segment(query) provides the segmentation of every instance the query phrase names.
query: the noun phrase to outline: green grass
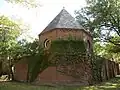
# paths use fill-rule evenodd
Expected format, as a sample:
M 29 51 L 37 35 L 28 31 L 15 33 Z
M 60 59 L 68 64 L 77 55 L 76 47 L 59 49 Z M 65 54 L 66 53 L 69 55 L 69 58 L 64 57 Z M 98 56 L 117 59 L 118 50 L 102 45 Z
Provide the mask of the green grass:
M 1 82 L 0 85 L 0 90 L 120 90 L 120 77 L 116 77 L 116 78 L 110 80 L 106 82 L 103 82 L 103 83 L 92 86 L 85 86 L 87 87 L 83 86 L 85 87 L 81 86 L 54 86 L 56 87 L 48 86 L 37 86 L 29 84 L 16 82 Z

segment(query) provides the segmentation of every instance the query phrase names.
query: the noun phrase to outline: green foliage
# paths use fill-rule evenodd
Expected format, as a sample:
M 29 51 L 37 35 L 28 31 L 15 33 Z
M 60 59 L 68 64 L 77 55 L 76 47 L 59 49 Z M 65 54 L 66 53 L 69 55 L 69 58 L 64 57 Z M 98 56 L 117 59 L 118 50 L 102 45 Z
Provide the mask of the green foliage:
M 15 45 L 17 41 L 16 40 L 19 36 L 21 32 L 20 29 L 19 25 L 15 23 L 15 22 L 4 16 L 0 16 L 0 55 L 2 56 L 6 54 L 7 56 L 8 54 L 11 50 L 9 49 L 13 48 L 11 47 Z
M 74 40 L 73 38 L 69 38 L 65 40 L 61 39 L 59 40 L 55 40 L 51 42 L 51 46 L 49 50 L 49 56 L 48 60 L 51 66 L 52 65 L 59 66 L 62 67 L 62 71 L 58 66 L 57 70 L 57 71 L 69 76 L 71 76 L 75 78 L 79 78 L 81 77 L 79 73 L 76 69 L 77 67 L 76 65 L 79 63 L 84 63 L 84 64 L 90 60 L 89 56 L 87 56 L 86 45 L 86 43 L 82 40 Z M 68 70 L 67 67 L 68 65 L 72 65 L 70 70 L 70 67 Z
M 3 61 L 1 62 L 5 64 L 1 66 L 4 67 L 8 66 L 7 67 L 6 69 L 5 67 L 5 69 L 10 71 L 10 72 L 6 71 L 5 73 L 9 73 L 10 74 L 11 72 L 12 61 L 13 57 L 13 51 L 14 53 L 13 48 L 15 51 L 14 47 L 15 47 L 17 43 L 17 39 L 20 35 L 21 34 L 21 30 L 19 26 L 19 24 L 18 24 L 14 21 L 10 19 L 9 18 L 4 16 L 0 16 L 0 61 Z M 2 73 L 4 72 L 4 68 L 2 71 Z
M 44 54 L 37 54 L 39 55 L 31 56 L 30 58 L 28 66 L 29 70 L 28 74 L 29 76 L 29 81 L 31 82 L 35 80 L 39 73 L 41 73 L 44 69 L 48 67 L 48 63 L 47 58 Z
M 50 55 L 49 60 L 51 63 L 56 65 L 57 64 L 71 64 L 81 62 L 85 60 L 86 60 L 87 56 L 86 55 L 86 45 L 84 41 L 80 40 L 56 40 L 51 42 L 51 46 L 49 50 L 50 51 Z
M 62 53 L 72 53 L 70 54 L 79 53 L 86 53 L 86 45 L 84 41 L 80 40 L 54 40 L 56 41 L 52 41 L 51 44 L 51 49 L 50 47 L 51 52 Z
M 105 51 L 103 44 L 102 46 L 100 42 L 96 42 L 95 44 L 94 42 L 93 49 L 95 54 L 98 55 L 103 55 L 104 53 L 104 49 Z
M 102 66 L 105 60 L 105 59 L 99 56 L 94 56 L 94 58 L 92 62 L 92 63 L 93 77 L 94 81 L 98 82 L 102 81 L 102 75 L 101 77 L 102 70 Z
M 32 42 L 28 42 L 25 40 L 19 42 L 22 47 L 23 50 L 22 55 L 24 56 L 28 56 L 37 54 L 37 53 L 43 52 L 43 49 L 39 43 L 39 40 L 35 39 L 37 40 L 35 40 Z M 39 51 L 40 51 L 40 52 L 39 52 Z
M 95 55 L 100 55 L 100 56 L 110 60 L 115 60 L 113 61 L 119 62 L 120 60 L 120 52 L 119 54 L 120 49 L 119 46 L 117 46 L 111 43 L 102 44 L 97 42 L 97 43 L 94 44 L 94 51 Z
M 101 27 L 106 27 L 103 29 L 108 28 L 111 32 L 112 30 L 115 31 L 119 36 L 120 31 L 119 33 L 119 21 L 120 17 L 119 15 L 120 11 L 119 7 L 120 9 L 120 0 L 86 0 L 88 1 L 87 3 L 88 5 L 84 8 L 82 8 L 82 10 L 77 12 L 76 14 L 77 14 L 78 21 L 85 26 L 86 26 L 93 29 L 93 30 L 97 28 L 100 30 Z M 83 18 L 80 18 L 81 17 Z
M 30 58 L 27 59 L 29 59 L 28 63 L 29 71 L 28 76 L 29 74 L 29 80 L 30 82 L 34 81 L 40 72 L 41 72 L 50 65 L 62 64 L 66 64 L 64 63 L 69 64 L 78 63 L 79 59 L 82 62 L 81 60 L 84 60 L 83 57 L 85 58 L 86 49 L 84 41 L 76 40 L 56 40 L 51 42 L 51 46 L 48 51 L 45 51 L 39 46 L 41 49 L 36 48 L 35 48 L 36 47 L 39 47 L 37 45 L 34 45 L 36 46 L 34 48 L 37 50 L 34 51 L 38 50 L 38 52 L 30 55 Z M 48 53 L 44 54 L 46 53 L 44 52 L 50 52 Z M 35 49 L 31 50 L 33 51 Z
M 28 80 L 31 82 L 35 80 L 38 74 L 44 70 L 44 69 L 48 67 L 48 61 L 47 57 L 48 59 L 47 55 L 43 54 L 45 53 L 41 45 L 40 45 L 38 40 L 33 41 L 35 42 L 29 43 L 23 40 L 23 42 L 19 42 L 22 44 L 22 49 L 21 47 L 22 52 L 20 53 L 19 51 L 19 55 L 22 55 L 20 57 L 28 56 L 30 57 L 26 59 L 28 59 Z
M 21 31 L 19 25 L 15 22 L 14 21 L 9 19 L 9 18 L 4 16 L 0 16 L 0 36 L 1 40 L 4 40 L 4 36 L 6 36 L 5 40 L 6 42 L 12 39 L 17 39 L 15 38 L 19 37 Z
M 16 40 L 19 36 L 21 32 L 19 25 L 15 23 L 15 22 L 4 16 L 0 16 L 0 54 L 1 56 L 5 55 L 8 56 L 10 51 L 11 51 L 11 49 L 17 42 L 17 40 Z
M 31 82 L 34 81 L 34 80 L 37 76 L 40 71 L 41 73 L 43 69 L 44 70 L 48 65 L 47 57 L 44 53 L 44 51 L 41 45 L 40 45 L 38 40 L 37 39 L 32 42 L 29 42 L 23 39 L 24 40 L 22 40 L 17 43 L 16 44 L 16 45 L 11 48 L 11 53 L 8 54 L 13 58 L 11 60 L 10 58 L 12 64 L 16 63 L 18 60 L 24 59 L 24 57 L 27 57 L 28 67 L 28 72 L 29 70 L 28 74 L 29 78 L 27 79 Z
M 40 85 L 38 86 L 24 83 L 14 82 L 2 82 L 0 86 L 1 89 L 4 90 L 119 90 L 120 86 L 120 77 L 115 77 L 117 78 L 114 78 L 110 80 L 106 81 L 108 82 L 103 82 L 99 84 L 95 85 L 97 84 L 90 86 L 75 86 L 77 85 L 72 83 L 72 85 L 70 86 L 58 85 L 57 84 L 54 88 L 53 85 L 48 85 L 50 86 L 46 85 Z
M 17 38 L 20 36 L 21 32 L 20 28 L 18 24 L 12 20 L 11 20 L 8 18 L 4 16 L 0 16 L 0 56 L 5 58 L 10 57 L 10 53 L 12 52 L 11 49 L 12 48 L 16 45 L 17 41 Z
M 120 47 L 120 41 L 119 41 L 120 39 L 116 39 L 120 37 L 120 22 L 119 24 L 120 18 L 120 0 L 87 0 L 87 6 L 78 11 L 76 11 L 76 17 L 80 24 L 84 26 L 86 28 L 90 30 L 94 35 L 95 42 L 96 41 L 102 41 L 100 40 L 112 43 L 115 45 Z
M 39 43 L 39 41 L 37 39 L 32 42 L 29 42 L 23 39 L 23 40 L 17 42 L 19 43 L 15 43 L 17 44 L 11 48 L 12 54 L 11 54 L 14 60 L 17 60 L 22 57 L 27 56 L 33 56 L 39 53 L 43 52 L 43 49 Z
M 111 52 L 116 53 L 120 52 L 120 47 L 118 46 L 113 45 L 109 50 Z

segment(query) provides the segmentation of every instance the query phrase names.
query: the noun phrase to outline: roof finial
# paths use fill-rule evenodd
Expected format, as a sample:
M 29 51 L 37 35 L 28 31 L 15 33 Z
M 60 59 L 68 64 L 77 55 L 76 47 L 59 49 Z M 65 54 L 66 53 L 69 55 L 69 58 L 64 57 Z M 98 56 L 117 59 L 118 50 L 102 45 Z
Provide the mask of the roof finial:
M 64 9 L 65 9 L 64 5 L 63 8 Z

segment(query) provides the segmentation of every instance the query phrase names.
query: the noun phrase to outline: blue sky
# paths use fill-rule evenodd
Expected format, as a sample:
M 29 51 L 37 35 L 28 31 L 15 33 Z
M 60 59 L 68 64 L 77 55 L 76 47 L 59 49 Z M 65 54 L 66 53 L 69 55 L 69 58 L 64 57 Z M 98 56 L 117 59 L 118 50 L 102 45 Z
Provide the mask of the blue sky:
M 61 10 L 64 6 L 66 10 L 73 16 L 75 16 L 74 13 L 75 10 L 78 10 L 86 5 L 85 0 L 39 0 L 41 5 L 42 6 L 34 9 L 30 9 L 28 10 L 27 8 L 17 5 L 13 4 L 15 5 L 5 2 L 7 1 L 1 0 L 0 1 L 0 14 L 3 14 L 7 16 L 12 17 L 12 18 L 21 20 L 24 24 L 26 24 L 30 26 L 30 35 L 34 37 L 37 37 L 38 35 L 50 22 Z
M 4 4 L 4 0 L 0 0 L 0 6 L 1 8 Z

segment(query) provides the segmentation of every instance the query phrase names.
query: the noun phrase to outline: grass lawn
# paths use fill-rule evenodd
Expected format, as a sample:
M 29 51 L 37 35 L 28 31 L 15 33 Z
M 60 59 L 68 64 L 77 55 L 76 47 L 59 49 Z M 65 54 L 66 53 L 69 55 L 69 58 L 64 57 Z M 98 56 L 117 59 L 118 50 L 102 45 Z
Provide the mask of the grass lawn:
M 28 84 L 15 82 L 1 82 L 0 85 L 0 90 L 120 90 L 120 77 L 116 77 L 116 78 L 110 80 L 106 82 L 104 82 L 100 84 L 92 86 L 88 86 L 84 87 L 78 86 L 74 87 L 76 86 L 68 86 L 70 87 L 66 86 L 56 86 L 54 87 L 50 86 L 52 87 L 48 86 L 36 86 Z

